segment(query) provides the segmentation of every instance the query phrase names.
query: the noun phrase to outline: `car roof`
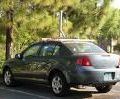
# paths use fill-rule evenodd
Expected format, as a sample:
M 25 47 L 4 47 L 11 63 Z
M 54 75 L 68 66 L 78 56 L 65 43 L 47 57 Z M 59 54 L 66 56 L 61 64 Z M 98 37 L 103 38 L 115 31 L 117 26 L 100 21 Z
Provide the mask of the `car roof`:
M 59 41 L 63 42 L 70 41 L 81 41 L 90 42 L 88 41 L 93 42 L 96 40 L 90 39 L 66 39 L 68 38 L 61 39 L 57 38 L 59 39 L 49 38 L 42 38 L 42 41 Z
M 46 39 L 43 39 L 40 41 L 32 44 L 32 45 L 41 44 L 41 43 L 46 44 L 48 43 L 53 44 L 60 44 L 73 43 L 90 43 L 95 42 L 95 40 L 83 39 L 50 39 L 44 38 Z
M 65 42 L 69 43 L 70 41 L 70 43 L 75 42 L 95 42 L 95 40 L 85 39 L 58 39 L 46 38 L 42 38 L 42 41 L 55 42 L 60 42 L 65 43 Z
M 32 43 L 31 45 L 44 44 L 50 43 L 51 44 L 61 44 L 63 42 L 57 41 L 38 41 L 40 42 Z

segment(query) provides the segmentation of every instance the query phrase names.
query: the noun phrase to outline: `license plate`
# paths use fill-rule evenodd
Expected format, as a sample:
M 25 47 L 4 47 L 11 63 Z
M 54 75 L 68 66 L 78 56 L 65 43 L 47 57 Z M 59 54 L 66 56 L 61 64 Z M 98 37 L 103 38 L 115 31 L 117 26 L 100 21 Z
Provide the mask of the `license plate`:
M 112 73 L 105 73 L 104 76 L 104 81 L 108 81 L 112 80 Z

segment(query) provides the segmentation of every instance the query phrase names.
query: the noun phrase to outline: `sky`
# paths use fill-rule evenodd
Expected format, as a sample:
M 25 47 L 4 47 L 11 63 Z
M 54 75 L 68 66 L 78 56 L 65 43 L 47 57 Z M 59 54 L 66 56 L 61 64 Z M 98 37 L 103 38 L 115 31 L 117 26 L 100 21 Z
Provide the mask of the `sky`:
M 112 4 L 111 5 L 112 7 L 120 9 L 120 0 L 113 0 Z
M 120 0 L 112 0 L 111 6 L 114 8 L 120 9 Z M 98 2 L 97 6 L 99 7 L 103 5 L 104 4 L 104 0 L 98 0 Z

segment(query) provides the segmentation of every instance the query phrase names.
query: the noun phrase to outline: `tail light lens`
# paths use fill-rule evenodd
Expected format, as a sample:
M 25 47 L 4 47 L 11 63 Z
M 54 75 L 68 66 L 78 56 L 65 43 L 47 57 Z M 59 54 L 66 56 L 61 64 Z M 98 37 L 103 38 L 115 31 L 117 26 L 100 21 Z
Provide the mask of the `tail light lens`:
M 92 66 L 90 59 L 86 56 L 85 56 L 81 58 L 79 57 L 77 58 L 76 63 L 77 65 L 86 66 Z
M 118 65 L 116 68 L 120 68 L 120 58 L 119 56 Z
M 118 64 L 120 67 L 120 56 L 119 58 Z

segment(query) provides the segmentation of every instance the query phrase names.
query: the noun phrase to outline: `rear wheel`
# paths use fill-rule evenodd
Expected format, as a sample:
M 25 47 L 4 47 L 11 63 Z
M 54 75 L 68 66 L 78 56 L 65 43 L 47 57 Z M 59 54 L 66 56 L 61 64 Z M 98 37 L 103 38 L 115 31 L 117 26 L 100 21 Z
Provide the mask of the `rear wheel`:
M 5 69 L 3 76 L 3 80 L 5 85 L 8 86 L 13 86 L 14 84 L 14 79 L 11 71 L 9 70 L 11 69 Z
M 70 88 L 67 83 L 65 78 L 61 73 L 57 73 L 53 75 L 51 79 L 51 86 L 53 93 L 57 96 L 63 96 L 68 92 Z
M 112 85 L 105 85 L 101 86 L 96 86 L 96 88 L 98 91 L 98 92 L 102 93 L 106 93 L 110 91 L 112 89 Z

